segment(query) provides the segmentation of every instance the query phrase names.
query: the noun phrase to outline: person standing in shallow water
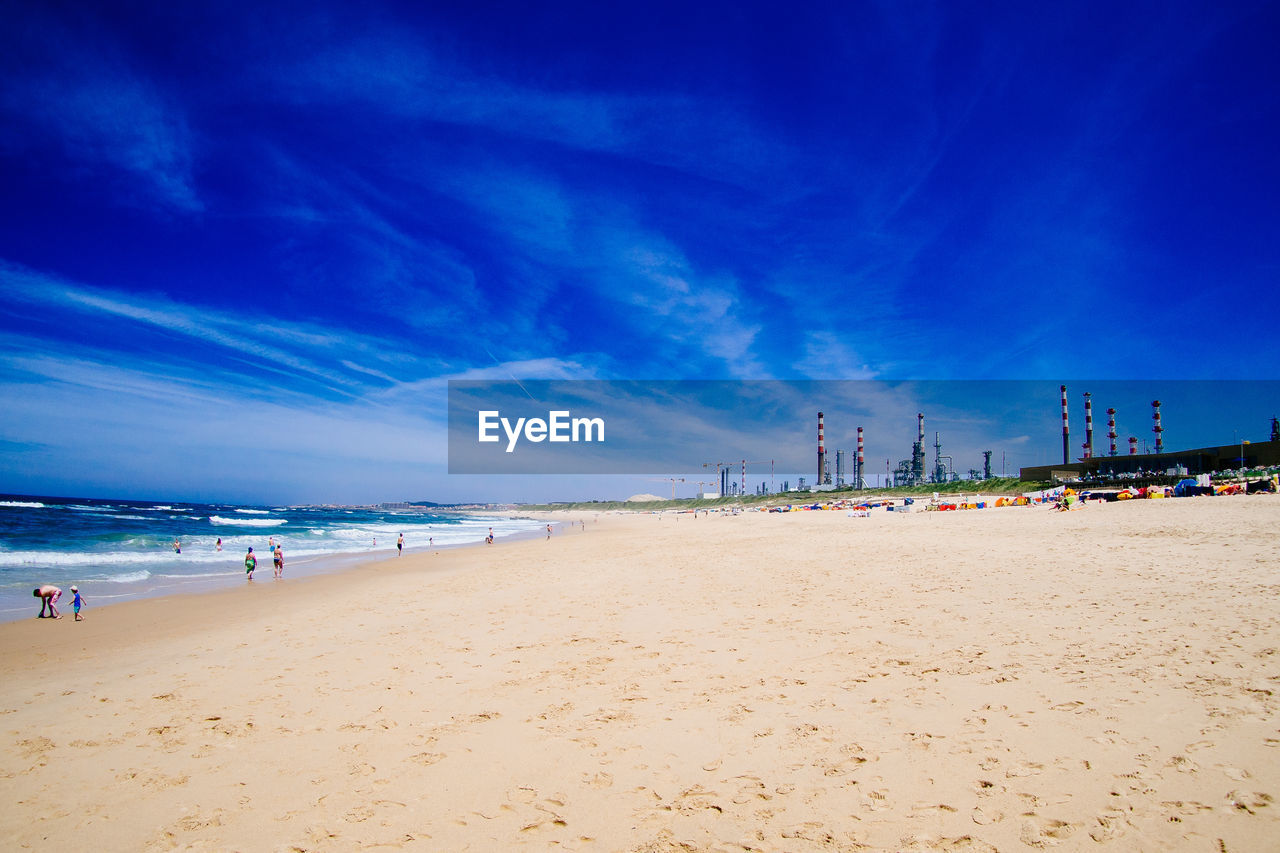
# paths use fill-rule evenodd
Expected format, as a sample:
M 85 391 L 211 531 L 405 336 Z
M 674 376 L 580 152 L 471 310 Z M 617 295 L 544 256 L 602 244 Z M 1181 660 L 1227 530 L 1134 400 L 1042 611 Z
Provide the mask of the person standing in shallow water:
M 256 568 L 256 558 L 251 547 L 249 547 L 244 561 L 246 574 L 247 579 L 251 581 L 254 572 Z
M 403 533 L 400 533 L 397 542 L 397 546 L 398 556 L 401 556 L 403 551 L 404 541 Z

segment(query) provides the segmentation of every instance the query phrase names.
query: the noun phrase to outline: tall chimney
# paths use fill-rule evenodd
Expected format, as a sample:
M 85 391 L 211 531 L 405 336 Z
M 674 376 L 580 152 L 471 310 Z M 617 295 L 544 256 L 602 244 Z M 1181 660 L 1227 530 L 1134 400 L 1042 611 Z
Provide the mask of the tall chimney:
M 1155 424 L 1153 428 L 1155 435 L 1155 452 L 1158 454 L 1163 452 L 1163 443 L 1162 438 L 1163 428 L 1161 424 L 1161 419 L 1160 408 L 1161 404 L 1159 400 L 1152 401 L 1153 411 L 1153 419 Z
M 817 460 L 817 478 L 815 482 L 819 485 L 823 483 L 823 476 L 825 468 L 824 422 L 824 416 L 822 412 L 818 412 L 818 437 Z
M 1062 433 L 1063 465 L 1069 464 L 1069 437 L 1068 416 L 1067 389 L 1065 385 L 1060 385 L 1062 413 Z
M 863 435 L 863 427 L 859 426 L 857 429 L 857 449 L 855 479 L 855 484 L 857 488 L 864 488 L 863 481 L 864 450 Z
M 1108 416 L 1108 423 L 1109 451 L 1109 455 L 1113 457 L 1117 455 L 1117 448 L 1116 443 L 1117 435 L 1115 425 L 1115 414 L 1116 410 L 1113 408 L 1108 408 L 1107 412 Z
M 1091 396 L 1090 392 L 1084 392 L 1086 423 L 1086 438 L 1084 454 L 1086 459 L 1093 457 L 1093 427 L 1091 401 Z
M 1132 436 L 1128 439 L 1130 447 L 1129 451 L 1129 455 L 1137 455 L 1137 437 Z

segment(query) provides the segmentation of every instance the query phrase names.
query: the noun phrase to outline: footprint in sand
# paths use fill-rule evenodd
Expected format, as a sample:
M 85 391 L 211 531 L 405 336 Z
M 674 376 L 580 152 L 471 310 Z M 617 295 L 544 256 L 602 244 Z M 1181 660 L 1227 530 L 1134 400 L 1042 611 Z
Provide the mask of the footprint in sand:
M 765 785 L 758 777 L 750 776 L 739 776 L 739 789 L 732 799 L 732 803 L 740 805 L 758 800 L 769 800 L 773 797 L 767 790 Z
M 863 808 L 870 811 L 882 811 L 890 808 L 888 797 L 889 792 L 887 788 L 879 788 L 873 790 L 867 791 L 864 795 L 862 803 Z
M 1007 778 L 1013 778 L 1024 777 L 1038 774 L 1042 772 L 1044 768 L 1042 764 L 1031 762 L 1020 762 L 1004 772 Z
M 593 788 L 602 789 L 612 787 L 615 778 L 611 774 L 601 771 L 591 775 L 584 774 L 584 783 Z
M 1272 797 L 1268 794 L 1260 792 L 1246 792 L 1233 790 L 1227 794 L 1226 800 L 1233 809 L 1250 814 L 1256 814 L 1257 810 L 1270 806 L 1273 801 Z
M 1023 843 L 1036 848 L 1042 848 L 1060 843 L 1074 833 L 1075 825 L 1060 820 L 1045 818 L 1033 813 L 1024 814 L 1019 833 L 1019 838 Z
M 980 806 L 974 808 L 971 813 L 971 818 L 974 823 L 978 825 L 986 825 L 992 823 L 999 823 L 1005 819 L 1005 814 L 998 810 L 987 811 Z
M 1094 842 L 1103 843 L 1116 839 L 1124 833 L 1125 818 L 1123 812 L 1116 811 L 1097 815 L 1095 819 L 1097 825 L 1089 831 L 1088 835 Z

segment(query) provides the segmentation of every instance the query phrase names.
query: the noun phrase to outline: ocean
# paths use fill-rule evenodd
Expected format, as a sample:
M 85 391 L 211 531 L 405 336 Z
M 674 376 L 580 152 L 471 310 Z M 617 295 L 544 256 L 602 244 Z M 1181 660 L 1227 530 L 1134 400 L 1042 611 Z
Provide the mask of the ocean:
M 283 546 L 286 578 L 332 570 L 347 563 L 342 557 L 394 557 L 397 537 L 403 533 L 406 553 L 426 551 L 431 539 L 435 548 L 481 543 L 491 527 L 497 539 L 543 529 L 546 522 L 455 513 L 380 510 L 367 508 L 242 506 L 222 504 L 85 499 L 0 495 L 0 622 L 35 616 L 41 604 L 31 593 L 39 584 L 53 584 L 65 590 L 58 607 L 71 605 L 70 585 L 78 585 L 88 608 L 117 601 L 244 583 L 244 556 L 250 546 L 259 559 L 255 580 L 272 580 L 269 539 Z

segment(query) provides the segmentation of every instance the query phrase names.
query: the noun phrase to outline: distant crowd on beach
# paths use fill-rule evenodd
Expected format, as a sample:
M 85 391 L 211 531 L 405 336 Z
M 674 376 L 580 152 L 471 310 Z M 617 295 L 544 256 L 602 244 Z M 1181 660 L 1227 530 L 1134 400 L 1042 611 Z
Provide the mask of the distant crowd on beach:
M 33 596 L 41 600 L 41 608 L 37 618 L 61 619 L 57 605 L 64 591 L 56 585 L 45 584 L 33 589 Z M 283 579 L 285 561 L 282 543 L 277 543 L 272 535 L 268 540 L 267 552 L 272 556 L 274 579 Z M 243 561 L 246 579 L 251 582 L 257 569 L 258 557 L 252 546 L 248 546 Z M 73 595 L 73 605 L 76 621 L 83 621 L 82 610 L 85 606 L 86 599 L 80 592 L 77 586 L 71 586 L 70 591 Z M 400 532 L 396 541 L 397 556 L 403 556 L 405 544 L 404 533 Z M 175 554 L 182 554 L 181 539 L 174 539 L 171 547 Z M 491 545 L 495 540 L 494 528 L 490 527 L 484 542 Z M 223 540 L 218 536 L 214 551 L 223 552 Z M 553 525 L 546 524 L 546 539 L 550 539 L 553 533 Z M 428 537 L 428 548 L 434 553 L 434 537 Z M 578 522 L 584 531 L 586 522 Z M 375 538 L 372 545 L 378 546 Z

